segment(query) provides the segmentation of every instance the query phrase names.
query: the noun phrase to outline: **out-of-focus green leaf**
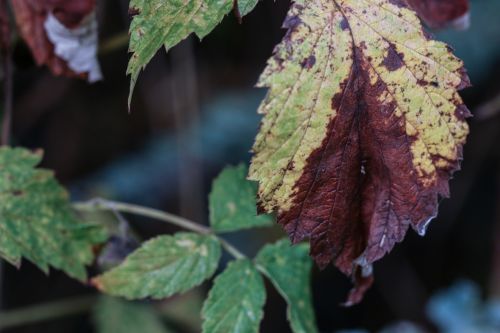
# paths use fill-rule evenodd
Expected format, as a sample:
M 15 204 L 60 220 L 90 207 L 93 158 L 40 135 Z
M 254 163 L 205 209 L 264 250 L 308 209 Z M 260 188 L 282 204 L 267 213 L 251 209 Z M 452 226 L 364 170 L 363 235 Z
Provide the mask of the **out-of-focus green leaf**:
M 248 170 L 246 166 L 242 164 L 235 167 L 226 167 L 214 181 L 209 198 L 210 218 L 210 222 L 213 229 L 217 232 L 227 232 L 256 227 L 271 226 L 273 222 L 271 215 L 257 215 L 256 206 L 257 184 L 246 179 Z
M 265 301 L 265 289 L 262 277 L 249 260 L 245 259 L 241 259 L 230 263 L 224 272 L 217 277 L 206 301 L 203 308 L 202 315 L 204 320 L 203 325 L 203 333 L 255 333 L 259 331 L 259 325 L 263 316 L 263 308 Z
M 94 310 L 94 321 L 98 333 L 168 333 L 173 331 L 168 329 L 157 315 L 152 307 L 148 305 L 135 303 L 118 299 L 112 297 L 104 296 L 100 298 Z
M 29 260 L 47 273 L 50 266 L 62 270 L 72 277 L 82 280 L 86 280 L 86 273 L 85 266 L 91 263 L 94 257 L 92 249 L 93 245 L 105 240 L 105 234 L 102 228 L 96 225 L 82 223 L 73 212 L 66 192 L 55 179 L 52 172 L 48 170 L 35 168 L 42 158 L 42 153 L 19 148 L 0 147 L 0 256 L 14 265 L 19 267 L 23 257 Z
M 127 257 L 122 264 L 97 277 L 92 280 L 93 284 L 102 291 L 115 296 L 122 296 L 129 299 L 139 299 L 149 297 L 157 299 L 168 297 L 176 293 L 182 293 L 200 284 L 206 279 L 213 275 L 218 265 L 221 253 L 220 244 L 215 237 L 208 235 L 200 235 L 192 233 L 178 233 L 174 235 L 160 236 L 146 242 L 142 246 Z
M 132 54 L 126 73 L 131 75 L 131 81 L 129 103 L 139 73 L 147 64 L 162 45 L 167 51 L 194 32 L 200 39 L 209 34 L 232 9 L 234 0 L 171 0 L 167 1 L 161 0 L 130 0 L 130 13 L 134 15 L 130 28 L 130 39 L 129 50 Z M 239 7 L 240 13 L 247 14 L 255 5 L 257 0 L 241 0 Z
M 276 288 L 285 299 L 288 306 L 287 313 L 292 329 L 296 333 L 311 333 L 318 332 L 315 321 L 310 285 L 310 275 L 312 262 L 308 254 L 309 248 L 306 244 L 299 244 L 291 247 L 289 240 L 283 239 L 274 244 L 267 245 L 261 250 L 257 256 L 256 261 L 263 269 L 268 277 Z
M 203 303 L 206 297 L 205 291 L 200 288 L 196 288 L 176 297 L 170 301 L 162 302 L 158 305 L 157 310 L 162 317 L 175 319 L 175 322 L 181 324 L 184 329 L 188 332 L 199 332 L 202 325 L 202 322 L 200 314 L 202 309 Z

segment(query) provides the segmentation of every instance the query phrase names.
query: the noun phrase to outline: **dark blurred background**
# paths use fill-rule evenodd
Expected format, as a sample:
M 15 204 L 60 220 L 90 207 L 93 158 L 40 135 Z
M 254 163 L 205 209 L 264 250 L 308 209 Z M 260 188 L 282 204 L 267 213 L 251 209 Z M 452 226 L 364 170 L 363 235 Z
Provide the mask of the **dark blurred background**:
M 253 87 L 274 47 L 285 33 L 280 27 L 290 2 L 264 0 L 240 23 L 230 14 L 202 43 L 192 36 L 167 53 L 162 49 L 140 76 L 129 114 L 127 107 L 129 80 L 125 73 L 128 59 L 126 33 L 129 23 L 128 0 L 98 1 L 101 49 L 99 57 L 104 77 L 103 81 L 90 85 L 82 81 L 52 76 L 47 69 L 36 67 L 27 47 L 20 41 L 15 46 L 14 58 L 15 66 L 13 134 L 15 145 L 45 149 L 43 166 L 55 170 L 57 178 L 68 187 L 75 201 L 99 196 L 157 207 L 205 223 L 207 219 L 207 196 L 212 180 L 225 165 L 250 160 L 249 151 L 260 120 L 255 110 L 266 92 Z M 375 265 L 376 282 L 361 305 L 350 308 L 340 307 L 350 287 L 350 281 L 334 268 L 313 272 L 314 303 L 319 327 L 322 332 L 333 332 L 344 329 L 361 328 L 374 332 L 391 323 L 404 320 L 416 323 L 431 333 L 438 329 L 426 313 L 426 304 L 434 293 L 464 279 L 471 280 L 479 286 L 484 300 L 500 297 L 500 22 L 500 0 L 476 0 L 472 3 L 471 26 L 468 30 L 436 32 L 437 37 L 448 42 L 465 62 L 474 86 L 461 94 L 475 117 L 470 120 L 471 134 L 465 148 L 462 169 L 451 183 L 451 199 L 441 201 L 439 218 L 433 221 L 424 239 L 413 232 L 387 256 Z M 41 303 L 94 294 L 93 290 L 53 270 L 48 278 L 27 261 L 19 271 L 4 263 L 1 302 L 3 311 Z M 196 310 L 209 283 L 196 292 L 165 301 L 161 306 L 174 332 L 197 332 L 199 320 Z M 4 332 L 93 332 L 90 314 L 83 310 L 80 314 L 10 329 Z M 262 332 L 289 332 L 284 302 L 269 284 L 268 298 Z M 251 254 L 266 240 L 283 234 L 277 227 L 272 233 L 256 231 L 232 235 L 230 240 Z M 144 239 L 156 234 L 176 231 L 167 226 L 127 216 L 137 234 Z M 179 311 L 179 303 L 192 305 L 190 310 Z

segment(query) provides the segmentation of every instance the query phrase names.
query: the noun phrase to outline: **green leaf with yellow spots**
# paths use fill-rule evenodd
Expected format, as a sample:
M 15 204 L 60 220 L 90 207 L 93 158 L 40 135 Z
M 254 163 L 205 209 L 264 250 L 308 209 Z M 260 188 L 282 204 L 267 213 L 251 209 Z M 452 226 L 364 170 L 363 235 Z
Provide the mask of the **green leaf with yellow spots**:
M 226 167 L 214 181 L 209 198 L 210 220 L 212 229 L 218 233 L 234 231 L 251 228 L 271 226 L 273 222 L 273 218 L 268 215 L 257 215 L 256 204 L 257 184 L 246 179 L 248 171 L 247 167 L 242 164 L 235 167 Z
M 105 235 L 102 229 L 96 225 L 83 223 L 77 218 L 72 210 L 67 193 L 55 179 L 52 172 L 48 170 L 36 168 L 42 158 L 42 151 L 34 152 L 20 148 L 0 147 L 0 257 L 18 267 L 21 265 L 21 259 L 26 258 L 48 274 L 49 266 L 62 270 L 70 276 L 83 281 L 87 279 L 85 266 L 91 264 L 94 257 L 92 249 L 93 245 L 105 240 Z
M 234 0 L 131 0 L 129 12 L 133 17 L 129 31 L 130 37 L 129 50 L 132 54 L 127 69 L 127 74 L 131 75 L 131 80 L 129 98 L 129 104 L 139 73 L 163 45 L 167 51 L 193 33 L 201 39 L 210 33 L 233 8 Z M 238 0 L 237 4 L 240 15 L 247 15 L 255 6 L 258 0 Z
M 265 302 L 266 294 L 264 283 L 260 274 L 249 259 L 241 259 L 229 263 L 225 271 L 216 278 L 213 286 L 203 307 L 202 314 L 204 320 L 202 328 L 203 333 L 255 333 L 259 332 L 260 323 L 263 317 L 263 307 Z
M 178 233 L 174 235 L 160 236 L 145 242 L 142 246 L 127 257 L 122 264 L 93 279 L 92 283 L 100 290 L 111 295 L 124 297 L 128 299 L 140 299 L 148 297 L 156 299 L 166 298 L 174 294 L 184 292 L 200 284 L 205 280 L 213 275 L 218 265 L 221 253 L 220 243 L 214 236 L 189 233 Z
M 259 206 L 266 212 L 277 211 L 279 223 L 285 228 L 294 244 L 305 238 L 310 238 L 312 256 L 321 268 L 332 262 L 345 273 L 355 277 L 358 286 L 350 295 L 348 304 L 357 303 L 371 282 L 371 264 L 382 257 L 402 240 L 410 226 L 423 236 L 429 221 L 437 215 L 438 198 L 449 196 L 448 180 L 458 167 L 468 130 L 465 119 L 470 115 L 457 92 L 470 84 L 461 61 L 454 56 L 448 46 L 429 37 L 414 12 L 406 7 L 403 0 L 297 0 L 292 5 L 284 25 L 289 31 L 277 47 L 257 85 L 269 88 L 268 94 L 258 110 L 264 117 L 253 148 L 254 154 L 249 174 L 251 179 L 259 182 Z
M 266 245 L 259 253 L 256 258 L 256 263 L 262 268 L 266 275 L 272 282 L 275 287 L 287 302 L 287 316 L 294 333 L 311 333 L 318 332 L 312 302 L 312 298 L 310 284 L 310 278 L 312 262 L 308 255 L 308 251 L 309 247 L 303 243 L 293 247 L 288 240 L 281 240 L 273 244 Z

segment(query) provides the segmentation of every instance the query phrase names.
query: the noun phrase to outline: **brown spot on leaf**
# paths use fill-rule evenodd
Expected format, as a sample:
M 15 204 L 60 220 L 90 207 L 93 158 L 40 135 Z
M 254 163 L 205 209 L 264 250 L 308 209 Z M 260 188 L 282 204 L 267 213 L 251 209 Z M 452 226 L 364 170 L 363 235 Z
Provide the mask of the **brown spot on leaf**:
M 133 17 L 140 14 L 140 9 L 139 9 L 135 7 L 130 7 L 128 11 L 128 13 L 129 17 Z
M 24 194 L 24 192 L 20 190 L 13 190 L 12 193 L 13 196 L 20 196 Z
M 349 28 L 349 24 L 345 17 L 341 20 L 340 24 L 340 28 L 343 30 L 347 30 Z
M 390 3 L 400 8 L 406 8 L 408 6 L 406 0 L 389 0 Z
M 308 69 L 312 68 L 316 62 L 316 59 L 314 55 L 311 55 L 303 60 L 301 64 L 302 67 Z
M 390 43 L 389 42 L 389 46 L 387 50 L 387 54 L 382 63 L 389 71 L 394 71 L 400 68 L 404 65 L 403 58 L 404 60 L 404 56 L 402 53 L 398 53 L 396 50 L 396 46 L 394 44 Z

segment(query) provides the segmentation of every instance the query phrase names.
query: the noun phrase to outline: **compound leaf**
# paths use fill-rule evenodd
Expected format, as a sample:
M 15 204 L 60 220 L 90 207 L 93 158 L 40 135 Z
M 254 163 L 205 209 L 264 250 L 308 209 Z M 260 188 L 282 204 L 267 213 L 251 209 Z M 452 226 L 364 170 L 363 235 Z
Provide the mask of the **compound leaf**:
M 265 289 L 262 277 L 250 261 L 246 259 L 242 259 L 230 263 L 224 272 L 217 277 L 202 310 L 203 321 L 203 333 L 255 333 L 259 332 L 259 325 L 263 316 L 263 308 L 266 296 Z
M 308 255 L 308 251 L 309 247 L 303 243 L 293 247 L 288 240 L 281 240 L 274 244 L 266 245 L 259 253 L 256 258 L 256 263 L 264 269 L 266 275 L 287 302 L 287 315 L 294 333 L 311 333 L 318 332 L 315 321 L 310 285 L 310 275 L 312 266 L 312 262 Z
M 462 62 L 453 55 L 446 44 L 429 39 L 414 12 L 398 0 L 297 0 L 293 4 L 283 26 L 289 30 L 276 49 L 259 81 L 260 87 L 269 87 L 269 91 L 258 112 L 265 115 L 254 146 L 254 155 L 250 169 L 250 178 L 259 182 L 260 209 L 267 212 L 278 211 L 278 221 L 286 230 L 294 243 L 310 237 L 312 255 L 321 268 L 333 261 L 344 273 L 363 279 L 359 293 L 352 293 L 349 304 L 359 301 L 371 274 L 371 264 L 391 250 L 395 243 L 402 240 L 410 225 L 423 236 L 430 220 L 436 216 L 439 196 L 449 197 L 448 179 L 458 167 L 468 130 L 466 119 L 470 114 L 456 91 L 470 85 Z
M 257 184 L 246 179 L 248 170 L 246 166 L 242 164 L 236 167 L 226 167 L 214 181 L 211 192 L 209 196 L 210 220 L 211 225 L 214 231 L 219 232 L 227 232 L 256 227 L 272 226 L 273 218 L 268 215 L 257 215 L 256 202 Z
M 128 299 L 140 299 L 148 297 L 156 299 L 165 298 L 177 293 L 182 293 L 200 284 L 205 280 L 213 275 L 218 265 L 221 253 L 219 241 L 213 236 L 190 233 L 178 233 L 172 236 L 167 235 L 154 238 L 146 242 L 138 249 L 128 256 L 123 263 L 107 272 L 93 279 L 92 283 L 100 290 L 111 295 L 124 297 Z
M 0 256 L 15 266 L 20 266 L 22 257 L 26 258 L 47 273 L 50 265 L 65 272 L 72 277 L 84 281 L 86 277 L 85 266 L 91 263 L 94 257 L 92 249 L 93 245 L 104 241 L 105 235 L 102 229 L 95 225 L 82 223 L 73 212 L 66 192 L 55 179 L 52 172 L 48 170 L 34 168 L 42 160 L 42 153 L 19 148 L 4 147 L 0 147 Z
M 138 304 L 133 302 L 121 300 L 116 298 L 105 296 L 101 296 L 94 310 L 94 320 L 98 333 L 135 333 L 139 332 L 146 333 L 166 333 L 171 332 L 162 322 L 152 306 L 144 304 Z

